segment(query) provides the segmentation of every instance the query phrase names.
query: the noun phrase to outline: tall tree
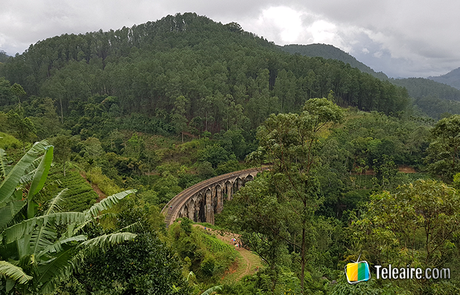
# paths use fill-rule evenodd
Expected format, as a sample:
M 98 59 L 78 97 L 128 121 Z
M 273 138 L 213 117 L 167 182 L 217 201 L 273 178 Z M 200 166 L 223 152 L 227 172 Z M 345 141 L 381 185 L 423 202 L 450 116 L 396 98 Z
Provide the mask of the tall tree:
M 304 294 L 304 288 L 306 259 L 309 240 L 308 230 L 313 224 L 314 213 L 320 204 L 319 195 L 319 189 L 317 177 L 317 166 L 319 162 L 318 150 L 321 144 L 321 132 L 330 127 L 332 123 L 340 122 L 343 117 L 342 109 L 330 101 L 324 98 L 320 99 L 309 99 L 305 104 L 303 110 L 300 114 L 287 114 L 271 115 L 265 122 L 258 131 L 260 146 L 253 156 L 265 156 L 267 161 L 273 164 L 269 174 L 272 192 L 277 195 L 278 202 L 282 204 L 293 223 L 300 229 L 301 285 Z M 291 244 L 295 244 L 295 240 L 291 240 Z
M 184 140 L 184 132 L 186 131 L 188 124 L 187 126 L 188 121 L 186 117 L 187 114 L 190 107 L 190 99 L 187 98 L 181 95 L 182 96 L 178 96 L 174 103 L 174 107 L 173 112 L 171 117 L 177 133 L 181 132 L 181 137 L 183 143 Z
M 441 182 L 430 180 L 418 180 L 413 183 L 401 186 L 393 194 L 386 191 L 372 195 L 362 215 L 354 221 L 350 227 L 351 231 L 350 238 L 353 252 L 349 254 L 356 257 L 360 252 L 362 258 L 372 264 L 389 265 L 405 267 L 409 265 L 413 267 L 458 269 L 460 257 L 457 245 L 460 232 L 458 225 L 460 221 L 460 195 L 455 189 Z M 436 294 L 436 292 L 429 290 L 430 286 L 436 286 L 437 280 L 422 280 L 417 283 L 411 285 L 411 291 L 415 291 L 415 294 Z M 442 292 L 448 294 L 459 293 L 451 290 L 443 290 Z
M 21 97 L 25 95 L 26 95 L 26 93 L 21 85 L 14 83 L 11 87 L 11 92 L 12 92 L 14 96 L 16 96 L 17 99 L 20 107 L 21 104 Z
M 19 107 L 16 111 L 12 110 L 7 114 L 8 118 L 8 124 L 12 127 L 15 132 L 15 135 L 22 141 L 23 147 L 23 151 L 25 154 L 25 142 L 32 139 L 35 135 L 36 130 L 34 125 L 32 121 L 28 117 L 24 117 L 24 110 Z
M 428 153 L 427 161 L 430 163 L 428 167 L 429 171 L 435 176 L 439 176 L 446 182 L 452 182 L 454 174 L 460 172 L 460 115 L 453 115 L 453 116 L 439 120 L 431 131 L 433 139 L 427 151 Z

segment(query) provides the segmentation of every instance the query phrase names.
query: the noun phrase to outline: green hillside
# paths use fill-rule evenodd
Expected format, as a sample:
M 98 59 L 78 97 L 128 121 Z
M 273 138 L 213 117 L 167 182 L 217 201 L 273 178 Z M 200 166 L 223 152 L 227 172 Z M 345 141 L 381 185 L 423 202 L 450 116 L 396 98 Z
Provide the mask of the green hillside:
M 376 72 L 372 69 L 366 65 L 360 62 L 355 58 L 351 55 L 332 45 L 324 44 L 313 44 L 303 45 L 291 44 L 280 47 L 282 50 L 292 54 L 299 54 L 310 57 L 321 57 L 327 59 L 334 59 L 342 61 L 345 63 L 350 64 L 350 66 L 356 68 L 365 73 L 371 74 L 373 76 L 379 79 L 384 80 L 389 79 L 384 73 L 380 72 Z
M 28 96 L 52 97 L 60 114 L 68 123 L 71 116 L 73 126 L 81 119 L 87 103 L 103 103 L 103 108 L 121 116 L 136 113 L 145 116 L 150 123 L 148 128 L 153 132 L 176 133 L 184 123 L 194 132 L 227 130 L 234 126 L 255 128 L 272 112 L 297 111 L 307 99 L 314 97 L 326 97 L 332 90 L 339 104 L 353 106 L 366 111 L 377 110 L 388 114 L 402 111 L 407 104 L 407 95 L 403 89 L 382 81 L 338 61 L 304 57 L 283 53 L 273 44 L 253 34 L 241 30 L 238 24 L 232 23 L 224 25 L 195 14 L 189 13 L 183 15 L 169 16 L 158 21 L 107 32 L 100 31 L 81 35 L 64 35 L 44 40 L 31 46 L 23 54 L 13 58 L 2 68 L 2 73 L 10 82 L 21 84 Z M 80 127 L 75 127 L 74 133 L 80 132 L 86 123 L 80 122 Z
M 391 83 L 406 88 L 409 94 L 414 100 L 414 104 L 423 112 L 433 118 L 439 119 L 446 114 L 460 114 L 460 90 L 445 84 L 423 78 L 408 78 L 406 79 L 390 79 Z
M 3 63 L 7 61 L 9 57 L 4 51 L 0 50 L 0 63 Z
M 173 294 L 177 295 L 232 294 L 460 294 L 460 281 L 457 275 L 448 280 L 371 280 L 358 286 L 349 284 L 343 270 L 349 262 L 361 259 L 371 265 L 424 267 L 460 270 L 460 193 L 459 115 L 452 115 L 460 101 L 454 88 L 428 80 L 408 79 L 400 80 L 380 79 L 355 67 L 350 59 L 343 61 L 329 57 L 347 58 L 334 48 L 322 45 L 309 48 L 326 48 L 328 55 L 311 57 L 287 52 L 234 23 L 222 24 L 190 12 L 127 28 L 57 36 L 31 45 L 24 53 L 7 59 L 0 67 L 0 138 L 0 149 L 0 201 L 0 294 Z M 206 181 L 190 202 L 174 205 L 180 216 L 187 216 L 167 227 L 161 209 L 185 189 L 219 175 L 261 166 L 270 166 L 249 182 L 221 183 L 210 190 Z M 197 219 L 214 223 L 196 225 Z
M 446 84 L 455 88 L 460 89 L 460 68 L 457 68 L 448 73 L 444 75 L 432 77 L 428 77 L 428 79 L 441 83 Z
M 413 98 L 414 105 L 425 114 L 433 118 L 439 119 L 443 113 L 460 114 L 460 90 L 454 88 L 459 88 L 460 84 L 459 69 L 453 71 L 445 75 L 437 77 L 422 78 L 390 79 L 382 72 L 377 73 L 369 67 L 358 61 L 351 55 L 331 45 L 323 44 L 310 44 L 308 45 L 287 45 L 279 47 L 284 51 L 294 54 L 300 54 L 305 56 L 339 60 L 351 66 L 382 80 L 387 80 L 396 85 L 406 88 L 410 97 Z

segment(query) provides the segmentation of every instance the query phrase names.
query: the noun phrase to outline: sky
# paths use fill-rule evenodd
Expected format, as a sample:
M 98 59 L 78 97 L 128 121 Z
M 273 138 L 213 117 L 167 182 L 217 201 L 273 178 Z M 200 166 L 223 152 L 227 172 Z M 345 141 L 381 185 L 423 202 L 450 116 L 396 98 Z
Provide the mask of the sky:
M 460 67 L 460 0 L 384 0 L 380 1 L 366 0 L 234 0 L 230 1 L 208 0 L 52 0 L 0 0 L 0 49 L 11 55 L 24 52 L 30 45 L 44 39 L 67 33 L 83 33 L 101 30 L 117 29 L 160 19 L 177 13 L 194 12 L 221 23 L 237 22 L 247 31 L 251 32 L 279 45 L 323 43 L 333 45 L 347 52 L 376 71 L 395 78 L 438 76 Z

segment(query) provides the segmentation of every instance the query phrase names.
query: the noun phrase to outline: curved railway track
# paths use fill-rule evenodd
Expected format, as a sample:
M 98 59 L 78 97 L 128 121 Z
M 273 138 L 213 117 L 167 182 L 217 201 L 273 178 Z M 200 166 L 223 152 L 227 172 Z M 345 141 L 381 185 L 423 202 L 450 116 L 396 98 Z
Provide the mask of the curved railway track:
M 260 172 L 269 168 L 267 167 L 259 167 L 257 168 L 251 168 L 243 170 L 233 172 L 225 174 L 205 180 L 190 187 L 184 190 L 178 194 L 166 204 L 166 206 L 162 209 L 161 213 L 165 215 L 165 221 L 167 226 L 173 223 L 177 218 L 181 209 L 185 204 L 189 198 L 195 195 L 201 191 L 206 189 L 216 183 L 242 175 L 246 175 L 253 172 Z

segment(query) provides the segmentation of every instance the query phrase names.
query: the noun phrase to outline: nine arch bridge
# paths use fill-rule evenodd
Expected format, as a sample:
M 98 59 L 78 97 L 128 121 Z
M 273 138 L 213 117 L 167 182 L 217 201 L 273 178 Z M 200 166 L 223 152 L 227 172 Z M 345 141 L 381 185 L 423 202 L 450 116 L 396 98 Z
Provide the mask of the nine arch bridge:
M 256 175 L 263 170 L 269 169 L 266 167 L 259 167 L 237 171 L 219 176 L 203 181 L 188 188 L 183 191 L 170 200 L 162 210 L 162 214 L 166 215 L 165 221 L 167 226 L 171 225 L 177 218 L 186 217 L 196 222 L 205 222 L 214 224 L 214 215 L 219 213 L 223 210 L 224 198 L 231 200 L 234 193 L 240 189 L 246 182 L 253 180 Z

